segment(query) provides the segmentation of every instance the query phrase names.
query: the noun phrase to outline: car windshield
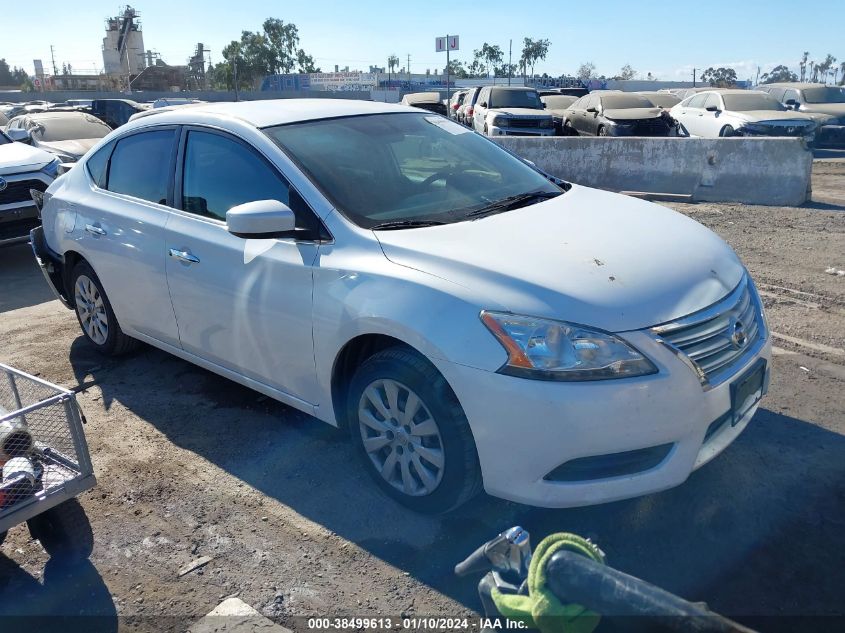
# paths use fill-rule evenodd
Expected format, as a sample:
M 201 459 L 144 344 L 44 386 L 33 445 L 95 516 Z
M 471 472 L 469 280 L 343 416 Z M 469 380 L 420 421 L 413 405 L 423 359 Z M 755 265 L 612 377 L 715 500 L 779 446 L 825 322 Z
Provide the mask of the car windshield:
M 602 106 L 606 109 L 619 109 L 642 108 L 650 108 L 654 107 L 650 101 L 644 97 L 639 95 L 628 95 L 620 94 L 618 95 L 610 95 L 601 97 Z
M 489 108 L 518 108 L 541 109 L 543 107 L 538 94 L 536 90 L 513 90 L 499 89 L 493 88 L 491 92 L 488 105 Z
M 842 88 L 830 87 L 819 87 L 817 88 L 807 88 L 803 90 L 804 98 L 807 103 L 819 104 L 828 103 L 845 103 L 845 92 Z
M 772 111 L 782 111 L 787 109 L 781 103 L 769 95 L 764 93 L 750 93 L 746 94 L 723 94 L 723 98 L 726 111 L 757 111 L 761 110 Z
M 370 228 L 383 223 L 410 222 L 450 223 L 468 219 L 471 214 L 499 201 L 524 194 L 557 195 L 562 191 L 539 173 L 498 146 L 460 125 L 438 116 L 422 113 L 395 113 L 320 120 L 265 128 L 264 132 L 296 162 L 342 213 L 362 227 Z
M 576 101 L 578 97 L 568 96 L 547 96 L 542 98 L 548 109 L 566 109 Z
M 101 138 L 111 132 L 111 128 L 95 117 L 85 115 L 81 116 L 54 117 L 36 120 L 37 127 L 33 130 L 33 134 L 38 140 L 46 142 L 53 142 L 71 140 Z
M 2 145 L 7 144 L 12 142 L 10 138 L 6 136 L 4 132 L 0 129 L 0 145 Z
M 647 100 L 657 107 L 670 108 L 680 102 L 680 99 L 673 95 L 668 93 L 655 93 L 657 94 L 644 95 Z

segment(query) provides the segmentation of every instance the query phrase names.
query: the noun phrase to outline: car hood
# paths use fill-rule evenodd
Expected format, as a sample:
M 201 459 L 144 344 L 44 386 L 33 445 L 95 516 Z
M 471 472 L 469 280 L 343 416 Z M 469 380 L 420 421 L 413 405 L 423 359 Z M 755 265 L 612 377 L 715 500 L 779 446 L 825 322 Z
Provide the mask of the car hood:
M 559 197 L 527 207 L 472 221 L 418 229 L 375 232 L 387 258 L 392 262 L 429 273 L 467 288 L 484 308 L 565 320 L 617 332 L 657 325 L 700 310 L 720 300 L 738 285 L 745 271 L 732 249 L 709 229 L 665 207 L 630 197 L 578 186 Z
M 0 175 L 38 170 L 49 164 L 54 159 L 53 155 L 45 151 L 20 142 L 15 142 L 7 144 L 0 145 Z
M 94 138 L 92 139 L 81 139 L 49 142 L 39 141 L 38 146 L 48 151 L 58 154 L 64 154 L 79 159 L 102 139 Z
M 741 119 L 750 122 L 781 121 L 793 121 L 797 123 L 806 122 L 812 122 L 812 119 L 807 115 L 792 111 L 781 111 L 762 110 L 758 111 L 736 111 L 730 113 Z
M 607 109 L 602 112 L 606 118 L 614 120 L 637 120 L 659 118 L 662 114 L 661 108 L 639 108 L 617 109 Z
M 490 110 L 491 113 L 495 115 L 505 115 L 519 117 L 537 117 L 544 118 L 550 116 L 545 110 L 526 108 L 495 108 Z
M 845 117 L 845 103 L 822 103 L 818 104 L 803 104 L 800 113 L 808 115 L 817 114 L 815 113 L 829 115 L 836 117 Z

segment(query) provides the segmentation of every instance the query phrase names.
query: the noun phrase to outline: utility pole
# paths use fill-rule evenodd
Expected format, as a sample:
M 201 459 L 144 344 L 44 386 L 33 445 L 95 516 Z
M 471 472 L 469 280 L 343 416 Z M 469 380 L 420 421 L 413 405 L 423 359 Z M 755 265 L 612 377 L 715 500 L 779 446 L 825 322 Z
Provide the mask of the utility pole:
M 233 54 L 232 62 L 233 74 L 233 79 L 235 95 L 235 99 L 236 103 L 239 99 L 238 90 L 237 61 L 237 50 Z
M 408 89 L 410 92 L 411 88 L 411 80 L 410 59 L 410 54 L 407 54 L 407 65 L 408 85 Z
M 509 39 L 509 53 L 508 76 L 508 86 L 512 85 L 511 84 L 512 66 L 512 39 Z
M 693 68 L 693 87 L 696 87 L 696 68 Z
M 52 64 L 54 72 L 54 76 L 58 76 L 58 70 L 56 65 L 54 53 L 54 49 L 53 45 L 50 45 L 51 53 Z
M 446 75 L 447 106 L 447 118 L 451 118 L 451 95 L 449 82 L 450 62 L 450 47 L 449 36 L 447 32 L 446 39 L 446 50 L 447 54 Z

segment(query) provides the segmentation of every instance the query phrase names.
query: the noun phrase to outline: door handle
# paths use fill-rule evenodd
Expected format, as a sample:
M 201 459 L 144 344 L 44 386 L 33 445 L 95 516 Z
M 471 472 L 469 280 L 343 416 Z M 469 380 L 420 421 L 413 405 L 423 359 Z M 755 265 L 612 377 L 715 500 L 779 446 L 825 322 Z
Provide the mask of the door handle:
M 169 255 L 187 263 L 199 263 L 200 259 L 194 255 L 189 252 L 176 249 L 169 249 Z
M 99 226 L 94 225 L 90 224 L 86 224 L 85 231 L 93 235 L 100 236 L 104 236 L 108 233 L 104 229 Z

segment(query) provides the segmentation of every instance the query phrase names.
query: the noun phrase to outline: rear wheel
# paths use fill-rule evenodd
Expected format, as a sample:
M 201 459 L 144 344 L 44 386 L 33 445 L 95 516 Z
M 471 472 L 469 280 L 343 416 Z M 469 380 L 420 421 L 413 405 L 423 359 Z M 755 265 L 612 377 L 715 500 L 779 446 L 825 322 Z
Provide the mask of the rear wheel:
M 100 281 L 89 264 L 82 260 L 72 270 L 72 289 L 76 314 L 85 337 L 102 353 L 108 355 L 120 355 L 137 347 L 138 341 L 124 334 L 119 325 Z
M 564 135 L 569 136 L 578 136 L 578 133 L 569 121 L 566 121 L 563 127 Z
M 416 511 L 427 513 L 444 513 L 461 505 L 481 491 L 481 477 L 474 441 L 464 413 L 455 395 L 443 377 L 431 363 L 414 351 L 403 347 L 396 347 L 379 352 L 364 362 L 356 372 L 350 386 L 347 411 L 351 434 L 367 470 L 382 490 L 402 504 Z
M 731 137 L 735 135 L 735 131 L 733 127 L 729 125 L 725 125 L 720 131 L 719 137 Z
M 599 126 L 598 131 L 598 136 L 600 136 L 604 137 L 609 136 L 607 129 L 605 126 Z

